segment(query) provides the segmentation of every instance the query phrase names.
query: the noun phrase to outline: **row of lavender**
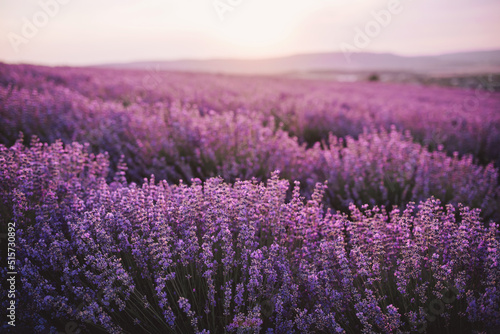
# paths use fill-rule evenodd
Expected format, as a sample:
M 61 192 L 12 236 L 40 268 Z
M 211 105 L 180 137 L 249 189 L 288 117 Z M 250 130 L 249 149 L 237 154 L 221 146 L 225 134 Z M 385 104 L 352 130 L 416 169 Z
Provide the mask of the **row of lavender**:
M 101 332 L 186 333 L 291 333 L 454 332 L 493 331 L 500 326 L 500 251 L 496 223 L 484 228 L 478 211 L 460 205 L 443 207 L 437 199 L 430 199 L 417 205 L 409 203 L 404 210 L 393 209 L 388 215 L 384 209 L 350 206 L 350 217 L 324 210 L 321 203 L 326 188 L 318 183 L 310 201 L 304 202 L 296 182 L 289 202 L 285 200 L 288 184 L 275 173 L 265 184 L 249 181 L 238 181 L 231 185 L 218 178 L 208 179 L 203 185 L 196 179 L 191 186 L 173 185 L 152 179 L 139 186 L 125 182 L 125 165 L 120 165 L 111 182 L 106 181 L 109 165 L 106 155 L 90 155 L 88 145 L 56 143 L 50 146 L 34 140 L 29 148 L 19 142 L 10 148 L 0 145 L 0 222 L 3 229 L 7 222 L 15 222 L 19 279 L 18 328 L 37 333 Z M 1 289 L 2 308 L 6 309 L 5 289 Z M 6 281 L 6 268 L 0 268 L 2 282 Z M 6 254 L 2 253 L 0 261 L 4 263 Z
M 125 82 L 137 77 L 137 72 L 123 73 L 124 80 L 111 86 L 107 75 L 117 78 L 117 73 L 100 70 L 34 68 L 18 66 L 5 66 L 4 87 L 0 86 L 0 141 L 11 146 L 22 131 L 28 143 L 31 135 L 36 135 L 44 142 L 52 143 L 59 139 L 66 143 L 74 141 L 89 143 L 93 152 L 109 152 L 113 171 L 119 164 L 121 157 L 128 167 L 127 179 L 138 183 L 151 176 L 177 184 L 180 178 L 189 184 L 193 177 L 203 180 L 220 175 L 228 182 L 251 179 L 266 180 L 275 169 L 293 185 L 293 180 L 301 181 L 301 192 L 309 199 L 317 182 L 329 181 L 325 201 L 329 207 L 347 212 L 350 203 L 401 207 L 411 201 L 419 202 L 433 196 L 445 203 L 462 204 L 481 209 L 484 218 L 498 221 L 500 204 L 498 173 L 492 164 L 481 166 L 475 165 L 471 157 L 448 156 L 442 146 L 432 151 L 417 143 L 409 134 L 376 122 L 372 123 L 363 116 L 367 109 L 352 110 L 351 118 L 362 124 L 373 124 L 360 134 L 341 121 L 324 121 L 325 112 L 307 104 L 293 107 L 302 118 L 298 122 L 307 133 L 318 133 L 311 124 L 315 122 L 342 136 L 331 136 L 308 148 L 301 138 L 290 135 L 298 130 L 290 128 L 290 124 L 280 124 L 276 121 L 287 110 L 286 101 L 279 106 L 269 104 L 272 98 L 262 100 L 241 94 L 237 95 L 228 87 L 232 81 L 239 88 L 242 79 L 200 75 L 177 74 L 164 84 L 172 91 L 165 91 L 160 84 L 149 100 Z M 478 110 L 488 121 L 477 122 L 492 139 L 497 137 L 487 128 L 497 125 L 491 105 L 497 97 L 490 97 L 485 109 Z M 315 82 L 321 88 L 301 87 L 322 103 L 327 101 L 324 87 Z M 278 79 L 267 79 L 273 94 L 288 87 L 275 88 L 273 84 L 285 86 L 285 82 Z M 357 89 L 338 88 L 351 101 L 356 101 Z M 134 99 L 125 106 L 116 98 L 129 93 Z M 429 117 L 439 115 L 439 104 L 426 112 Z M 209 79 L 220 85 L 205 89 L 202 84 Z M 461 139 L 473 136 L 475 131 L 462 130 Z M 335 107 L 331 105 L 329 117 L 338 117 Z M 195 97 L 202 102 L 203 106 L 190 104 Z M 380 108 L 376 117 L 384 117 L 386 109 Z M 194 88 L 190 86 L 197 77 L 201 80 Z M 356 140 L 348 136 L 352 132 L 358 135 Z M 407 121 L 413 121 L 418 115 L 414 114 Z M 374 124 L 379 124 L 383 130 L 375 129 Z M 94 74 L 83 77 L 80 72 Z M 439 102 L 439 94 L 433 97 Z
M 33 90 L 51 93 L 55 87 L 64 88 L 82 95 L 99 104 L 103 101 L 116 102 L 125 107 L 138 103 L 142 109 L 145 105 L 152 110 L 157 101 L 168 108 L 174 103 L 189 108 L 193 107 L 203 115 L 213 110 L 217 112 L 234 111 L 238 113 L 256 112 L 266 117 L 271 117 L 300 142 L 310 146 L 319 141 L 327 139 L 330 132 L 339 137 L 351 136 L 356 138 L 367 124 L 388 130 L 393 124 L 400 130 L 409 130 L 418 142 L 434 149 L 442 143 L 448 153 L 471 154 L 482 164 L 495 161 L 500 168 L 500 153 L 497 148 L 500 144 L 500 93 L 494 93 L 493 82 L 486 80 L 477 82 L 477 89 L 469 90 L 405 85 L 358 83 L 342 83 L 272 77 L 248 77 L 164 72 L 153 69 L 146 71 L 123 71 L 81 68 L 50 68 L 25 65 L 17 66 L 0 64 L 0 86 L 12 89 L 25 89 L 28 96 Z

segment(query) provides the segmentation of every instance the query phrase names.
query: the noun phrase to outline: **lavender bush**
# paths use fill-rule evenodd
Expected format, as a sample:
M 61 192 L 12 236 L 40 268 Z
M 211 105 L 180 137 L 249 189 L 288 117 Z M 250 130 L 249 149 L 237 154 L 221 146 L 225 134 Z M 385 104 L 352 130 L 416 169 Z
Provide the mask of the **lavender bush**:
M 500 205 L 500 194 L 498 184 L 498 171 L 492 164 L 482 167 L 474 165 L 471 156 L 459 157 L 456 152 L 453 157 L 448 157 L 440 146 L 437 151 L 431 152 L 415 142 L 409 133 L 400 133 L 393 128 L 390 132 L 366 132 L 359 136 L 358 140 L 348 137 L 344 140 L 331 136 L 328 144 L 329 148 L 320 152 L 320 179 L 328 180 L 328 197 L 334 208 L 347 208 L 351 202 L 359 206 L 366 204 L 383 206 L 390 208 L 406 203 L 423 201 L 432 196 L 440 199 L 442 203 L 451 203 L 455 205 L 462 203 L 481 209 L 484 217 L 498 219 L 498 209 Z
M 350 206 L 348 215 L 323 209 L 322 198 L 327 188 L 318 183 L 309 201 L 300 196 L 300 182 L 295 182 L 290 199 L 286 200 L 289 181 L 281 180 L 276 172 L 265 183 L 249 180 L 228 184 L 220 178 L 193 179 L 191 185 L 169 185 L 166 181 L 144 180 L 141 186 L 125 181 L 126 165 L 120 162 L 114 175 L 109 175 L 109 161 L 106 155 L 92 155 L 89 145 L 76 144 L 64 145 L 59 141 L 51 145 L 33 139 L 29 148 L 19 141 L 9 148 L 0 145 L 0 225 L 4 230 L 7 222 L 16 222 L 18 255 L 20 326 L 39 333 L 60 332 L 77 328 L 84 332 L 205 333 L 276 333 L 443 332 L 495 331 L 500 325 L 499 237 L 496 223 L 484 226 L 478 209 L 442 204 L 435 197 L 388 212 L 378 206 Z M 393 138 L 400 135 L 395 133 L 380 135 Z M 0 273 L 5 283 L 6 268 Z

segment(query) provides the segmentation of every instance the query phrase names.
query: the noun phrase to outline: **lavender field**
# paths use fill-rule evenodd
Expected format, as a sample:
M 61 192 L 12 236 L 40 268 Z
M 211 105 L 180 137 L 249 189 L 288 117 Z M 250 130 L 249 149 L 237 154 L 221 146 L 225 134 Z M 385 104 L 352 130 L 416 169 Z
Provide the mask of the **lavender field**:
M 1 328 L 7 333 L 457 333 L 496 333 L 500 328 L 500 237 L 497 224 L 500 220 L 500 94 L 480 81 L 476 90 L 375 82 L 346 83 L 267 76 L 251 76 L 95 68 L 50 67 L 0 64 L 0 206 L 1 262 L 11 264 L 7 245 L 15 235 L 16 325 Z M 8 314 L 9 266 L 0 267 L 2 307 Z

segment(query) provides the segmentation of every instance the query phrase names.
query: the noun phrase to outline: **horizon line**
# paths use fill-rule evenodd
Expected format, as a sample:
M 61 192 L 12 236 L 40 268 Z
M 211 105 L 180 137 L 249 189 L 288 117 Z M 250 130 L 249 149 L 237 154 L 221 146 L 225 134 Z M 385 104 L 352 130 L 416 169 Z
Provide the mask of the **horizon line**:
M 0 63 L 15 65 L 30 65 L 52 67 L 92 67 L 120 65 L 143 63 L 174 62 L 191 61 L 198 61 L 202 62 L 211 61 L 263 61 L 297 57 L 301 56 L 316 55 L 341 54 L 344 52 L 337 50 L 335 51 L 321 51 L 297 53 L 278 56 L 261 57 L 251 58 L 229 57 L 208 57 L 194 58 L 188 57 L 157 60 L 148 59 L 138 60 L 134 60 L 119 62 L 101 62 L 86 64 L 67 64 L 61 63 L 57 64 L 30 62 L 11 62 L 0 60 Z M 406 54 L 389 51 L 371 51 L 351 52 L 353 54 L 390 55 L 405 58 L 412 58 L 435 57 L 457 54 L 474 53 L 493 52 L 500 51 L 500 49 L 478 49 L 458 50 L 446 52 L 415 54 Z

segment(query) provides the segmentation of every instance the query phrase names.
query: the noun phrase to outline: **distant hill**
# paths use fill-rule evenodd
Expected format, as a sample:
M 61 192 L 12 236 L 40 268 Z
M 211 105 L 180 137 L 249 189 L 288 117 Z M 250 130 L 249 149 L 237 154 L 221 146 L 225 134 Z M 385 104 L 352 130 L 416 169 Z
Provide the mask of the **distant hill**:
M 286 74 L 316 72 L 342 72 L 346 73 L 369 72 L 407 72 L 421 74 L 435 74 L 439 75 L 456 74 L 489 73 L 500 73 L 500 49 L 491 51 L 482 51 L 455 53 L 448 54 L 411 57 L 385 53 L 358 53 L 352 54 L 349 62 L 343 53 L 323 53 L 295 55 L 286 57 L 259 59 L 218 59 L 198 60 L 194 59 L 167 61 L 150 61 L 119 64 L 105 64 L 97 67 L 129 69 L 146 69 L 203 72 L 241 74 Z

